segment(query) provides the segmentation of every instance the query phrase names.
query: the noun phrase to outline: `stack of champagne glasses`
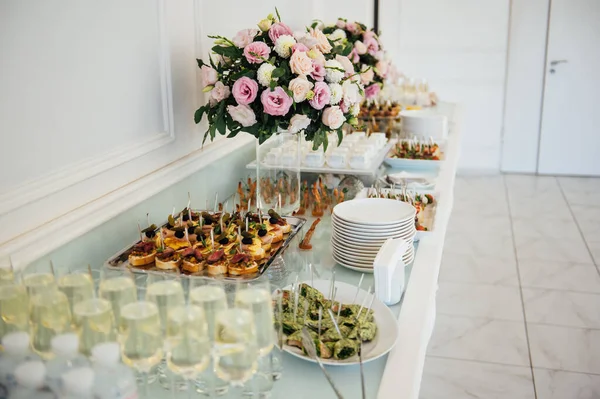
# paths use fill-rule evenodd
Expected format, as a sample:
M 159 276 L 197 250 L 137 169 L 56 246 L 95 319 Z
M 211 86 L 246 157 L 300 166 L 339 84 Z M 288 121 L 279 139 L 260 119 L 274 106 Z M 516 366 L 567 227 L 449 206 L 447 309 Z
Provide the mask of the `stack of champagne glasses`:
M 161 387 L 189 397 L 240 397 L 268 397 L 281 371 L 280 350 L 274 350 L 276 335 L 271 290 L 267 278 L 245 282 L 229 282 L 209 277 L 150 271 L 142 276 L 126 270 L 103 268 L 94 274 L 89 268 L 61 272 L 48 265 L 47 267 L 26 268 L 14 274 L 11 267 L 0 267 L 0 337 L 16 332 L 29 333 L 31 351 L 45 362 L 57 356 L 53 349 L 53 338 L 68 333 L 77 334 L 80 354 L 93 360 L 92 349 L 98 345 L 109 342 L 119 342 L 122 363 L 136 371 L 140 397 L 163 396 Z M 152 384 L 157 378 L 162 384 Z

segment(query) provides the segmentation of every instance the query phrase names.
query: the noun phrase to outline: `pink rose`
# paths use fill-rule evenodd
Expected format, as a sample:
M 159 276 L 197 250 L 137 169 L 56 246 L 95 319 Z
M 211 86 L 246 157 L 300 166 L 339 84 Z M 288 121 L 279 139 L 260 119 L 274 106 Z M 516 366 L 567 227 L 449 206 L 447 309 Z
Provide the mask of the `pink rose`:
M 348 56 L 352 63 L 356 64 L 359 63 L 360 59 L 360 57 L 357 52 L 356 49 L 353 48 Z
M 201 75 L 205 86 L 213 85 L 217 82 L 218 78 L 217 71 L 211 67 L 207 66 L 208 65 L 203 65 L 201 68 Z
M 290 108 L 293 103 L 293 99 L 286 93 L 282 87 L 278 86 L 272 91 L 268 89 L 264 90 L 261 96 L 261 101 L 263 105 L 265 113 L 270 115 L 277 116 L 282 116 L 287 114 Z
M 344 115 L 340 107 L 336 106 L 332 106 L 325 109 L 322 116 L 322 120 L 323 124 L 334 130 L 340 128 L 345 121 Z
M 358 40 L 354 43 L 354 50 L 356 50 L 357 54 L 361 55 L 366 54 L 367 50 L 367 48 L 366 46 L 362 41 Z
M 258 91 L 258 83 L 254 80 L 248 77 L 242 77 L 233 84 L 232 91 L 234 97 L 237 103 L 241 105 L 247 105 L 251 103 L 256 99 Z
M 341 102 L 340 100 L 339 106 L 343 113 L 347 113 L 349 111 L 349 107 L 346 101 L 342 100 Z
M 347 77 L 355 73 L 354 68 L 354 67 L 352 63 L 348 57 L 337 54 L 335 59 L 341 64 L 345 71 L 345 76 Z
M 346 27 L 346 22 L 343 20 L 342 19 L 338 19 L 336 22 L 336 27 L 340 29 L 345 29 Z
M 211 91 L 210 93 L 211 95 L 211 99 L 215 101 L 215 102 L 219 102 L 229 97 L 230 93 L 230 89 L 229 87 L 224 85 L 222 82 L 218 81 L 219 82 L 216 82 L 214 87 Z
M 363 32 L 362 38 L 363 36 L 363 41 L 365 42 L 369 39 L 371 38 L 375 38 L 376 40 L 377 36 L 376 34 L 373 30 L 370 30 Z
M 313 88 L 313 83 L 309 81 L 304 75 L 301 75 L 296 78 L 292 79 L 289 83 L 289 90 L 291 90 L 293 94 L 293 98 L 296 103 L 299 103 L 305 100 L 309 91 Z
M 259 64 L 269 57 L 270 49 L 265 42 L 253 42 L 249 44 L 244 48 L 244 54 L 249 63 L 254 63 Z
M 375 83 L 371 85 L 366 87 L 365 90 L 365 95 L 367 99 L 373 98 L 377 96 L 380 91 L 381 88 L 380 88 L 379 84 Z
M 313 91 L 314 93 L 313 98 L 309 101 L 310 105 L 315 109 L 320 110 L 324 108 L 329 103 L 331 95 L 330 88 L 326 83 L 322 82 L 316 82 Z
M 365 85 L 366 85 L 372 82 L 374 77 L 374 73 L 373 68 L 369 68 L 365 64 L 362 69 L 363 72 L 360 73 L 361 82 Z
M 374 56 L 377 60 L 381 60 L 384 59 L 385 53 L 384 51 L 380 50 L 374 54 Z
M 314 28 L 310 28 L 308 32 L 309 36 L 315 39 L 317 44 L 315 46 L 320 52 L 324 54 L 328 54 L 332 49 L 332 47 L 328 39 L 324 33 L 319 29 Z
M 288 35 L 293 36 L 293 32 L 292 31 L 288 26 L 283 23 L 279 22 L 277 22 L 271 26 L 268 32 L 268 34 L 272 42 L 275 43 L 278 38 L 282 35 Z
M 326 60 L 324 55 L 315 47 L 308 51 L 307 54 L 313 61 L 322 65 L 324 65 Z
M 375 56 L 376 54 L 379 50 L 379 44 L 375 38 L 370 38 L 364 41 L 364 43 L 367 49 L 367 52 L 371 55 Z
M 302 43 L 297 43 L 293 45 L 291 49 L 292 49 L 292 53 L 297 52 L 295 51 L 306 52 L 309 50 L 307 46 Z
M 383 61 L 378 61 L 376 65 L 376 71 L 377 75 L 383 78 L 385 78 L 387 75 L 389 71 L 389 63 L 386 61 L 381 60 Z
M 310 75 L 313 79 L 319 82 L 323 81 L 326 74 L 326 71 L 325 66 L 315 61 L 313 61 L 312 64 L 313 69 Z
M 346 30 L 347 30 L 353 34 L 357 34 L 359 31 L 359 26 L 354 22 L 347 22 L 346 25 Z
M 254 112 L 249 106 L 245 105 L 240 105 L 236 106 L 230 105 L 227 108 L 228 113 L 229 113 L 233 120 L 241 124 L 242 126 L 247 127 L 254 125 L 257 122 L 256 117 Z
M 295 51 L 291 56 L 289 65 L 292 72 L 299 75 L 306 75 L 310 74 L 313 70 L 313 64 L 312 60 L 308 57 L 307 53 L 302 51 Z
M 256 29 L 245 29 L 238 32 L 231 41 L 238 47 L 241 48 L 245 48 L 248 44 L 252 43 L 255 37 L 259 31 Z

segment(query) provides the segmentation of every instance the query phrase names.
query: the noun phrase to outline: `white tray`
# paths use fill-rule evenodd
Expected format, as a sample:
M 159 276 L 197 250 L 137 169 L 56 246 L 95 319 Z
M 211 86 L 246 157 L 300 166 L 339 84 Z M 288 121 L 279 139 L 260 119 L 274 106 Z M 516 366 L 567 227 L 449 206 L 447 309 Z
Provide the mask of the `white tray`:
M 326 164 L 320 167 L 312 167 L 304 165 L 300 165 L 300 172 L 317 173 L 344 174 L 357 175 L 363 175 L 376 176 L 378 170 L 388 153 L 395 143 L 388 141 L 388 142 L 373 159 L 371 165 L 365 169 L 353 169 L 349 167 L 345 168 L 333 168 L 326 165 Z M 272 166 L 261 162 L 261 168 L 268 169 L 283 169 L 286 167 L 278 166 Z M 256 160 L 246 165 L 246 169 L 256 169 Z

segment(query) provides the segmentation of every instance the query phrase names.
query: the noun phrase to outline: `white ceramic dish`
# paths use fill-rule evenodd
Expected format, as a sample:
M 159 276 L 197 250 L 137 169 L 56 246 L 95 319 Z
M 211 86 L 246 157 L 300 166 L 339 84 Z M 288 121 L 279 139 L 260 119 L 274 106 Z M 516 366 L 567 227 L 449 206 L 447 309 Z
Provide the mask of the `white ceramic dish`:
M 369 241 L 357 239 L 350 238 L 340 235 L 336 234 L 331 236 L 336 238 L 340 245 L 351 245 L 355 247 L 368 248 L 379 248 L 387 239 L 383 239 L 375 241 Z M 404 238 L 399 236 L 391 236 L 389 238 Z
M 374 198 L 376 199 L 360 199 L 343 202 L 335 206 L 333 210 L 333 214 L 346 222 L 364 224 L 381 227 L 397 225 L 403 223 L 406 219 L 414 218 L 416 211 L 412 205 L 393 200 Z
M 363 359 L 363 364 L 379 358 L 385 355 L 393 348 L 396 342 L 398 334 L 398 328 L 396 319 L 394 315 L 387 306 L 375 297 L 371 308 L 374 312 L 374 319 L 378 329 L 377 333 L 373 341 L 363 343 L 362 347 Z M 352 303 L 356 293 L 356 286 L 341 282 L 336 282 L 335 287 L 337 288 L 336 299 L 344 303 Z M 357 355 L 344 360 L 326 359 L 320 359 L 323 364 L 333 366 L 338 366 L 359 365 L 359 360 Z M 284 345 L 283 349 L 290 354 L 299 358 L 316 363 L 316 361 L 306 355 L 298 348 Z M 328 291 L 330 282 L 327 280 L 314 280 L 313 287 L 324 293 Z M 357 303 L 360 304 L 369 293 L 361 289 L 357 298 Z M 292 286 L 286 286 L 283 290 L 289 290 Z M 307 284 L 312 284 L 308 280 Z M 370 301 L 370 297 L 366 301 Z
M 439 169 L 444 160 L 424 160 L 410 159 L 398 158 L 386 157 L 384 161 L 387 165 L 395 169 L 400 169 L 413 171 L 424 170 L 431 171 Z
M 332 226 L 341 232 L 345 232 L 354 234 L 358 236 L 380 236 L 388 234 L 393 234 L 397 233 L 408 232 L 414 229 L 414 220 L 408 220 L 405 224 L 396 226 L 392 228 L 386 229 L 379 229 L 372 227 L 355 226 L 338 221 L 335 217 L 332 220 Z
M 343 252 L 350 254 L 355 253 L 362 256 L 375 256 L 385 241 L 377 246 L 368 247 L 361 244 L 354 244 L 343 240 L 337 237 L 332 236 L 331 243 L 333 248 Z M 411 244 L 412 244 L 412 240 L 406 240 Z
M 351 260 L 332 252 L 332 258 L 339 264 L 344 267 L 352 270 L 365 272 L 368 270 L 371 274 L 373 271 L 373 262 L 363 262 L 356 260 Z M 411 264 L 414 260 L 414 250 L 412 255 L 407 258 L 403 258 L 406 265 Z
M 355 253 L 349 254 L 333 247 L 332 251 L 334 251 L 339 258 L 352 262 L 357 262 L 372 265 L 377 255 L 378 254 L 370 255 L 365 255 L 365 256 Z M 404 262 L 407 263 L 411 260 L 412 254 L 408 251 L 403 257 Z
M 332 217 L 332 223 L 341 227 L 352 229 L 356 231 L 369 232 L 382 232 L 399 230 L 405 228 L 409 226 L 414 222 L 414 218 L 410 218 L 396 224 L 383 226 L 379 225 L 374 225 L 362 224 L 351 222 L 346 221 L 333 214 Z

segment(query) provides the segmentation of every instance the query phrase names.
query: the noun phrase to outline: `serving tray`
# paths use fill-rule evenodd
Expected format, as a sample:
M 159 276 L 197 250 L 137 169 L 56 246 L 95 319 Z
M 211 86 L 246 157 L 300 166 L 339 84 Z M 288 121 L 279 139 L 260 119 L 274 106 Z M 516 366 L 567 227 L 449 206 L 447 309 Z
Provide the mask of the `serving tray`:
M 272 249 L 269 257 L 260 261 L 259 264 L 258 272 L 253 274 L 235 276 L 227 275 L 212 276 L 208 274 L 206 268 L 198 273 L 194 273 L 195 276 L 203 276 L 229 280 L 254 280 L 261 276 L 269 267 L 277 257 L 283 253 L 287 248 L 306 222 L 306 219 L 294 216 L 283 216 L 292 227 L 290 233 L 284 235 L 284 239 L 281 244 L 276 249 Z M 128 258 L 130 253 L 133 248 L 140 240 L 137 241 L 113 255 L 105 263 L 105 267 L 117 270 L 127 268 L 134 273 L 144 274 L 150 271 L 155 272 L 173 273 L 172 271 L 168 271 L 156 268 L 153 263 L 147 266 L 139 267 L 130 265 Z M 167 225 L 165 221 L 156 231 Z M 192 210 L 194 213 L 203 211 Z M 183 271 L 182 274 L 188 274 Z

